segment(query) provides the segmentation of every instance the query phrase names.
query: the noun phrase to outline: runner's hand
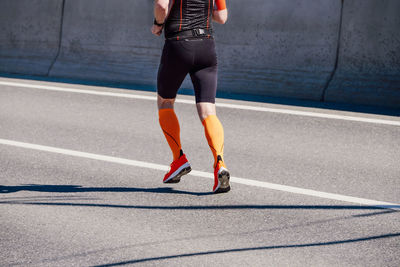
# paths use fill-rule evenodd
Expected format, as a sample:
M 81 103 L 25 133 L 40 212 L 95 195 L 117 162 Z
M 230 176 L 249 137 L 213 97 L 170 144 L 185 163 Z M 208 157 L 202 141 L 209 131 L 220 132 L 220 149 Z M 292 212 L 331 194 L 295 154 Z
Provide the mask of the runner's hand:
M 161 26 L 153 25 L 151 29 L 151 31 L 154 35 L 159 36 L 161 35 L 163 28 L 163 26 Z

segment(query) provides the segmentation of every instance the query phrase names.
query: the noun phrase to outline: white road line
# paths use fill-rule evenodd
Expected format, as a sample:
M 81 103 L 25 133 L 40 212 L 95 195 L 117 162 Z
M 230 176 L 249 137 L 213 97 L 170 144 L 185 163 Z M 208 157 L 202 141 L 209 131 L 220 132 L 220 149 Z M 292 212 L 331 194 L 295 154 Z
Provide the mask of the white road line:
M 0 85 L 10 86 L 15 87 L 21 87 L 37 89 L 55 91 L 65 92 L 72 93 L 91 94 L 92 95 L 107 96 L 138 99 L 151 100 L 155 101 L 157 97 L 153 96 L 148 96 L 129 94 L 118 93 L 106 92 L 91 90 L 77 89 L 64 87 L 52 86 L 38 85 L 21 83 L 11 82 L 0 81 Z
M 400 209 L 400 204 L 379 201 L 342 195 L 295 187 L 271 183 L 243 178 L 231 177 L 231 182 L 246 185 L 270 189 L 292 193 L 328 199 L 354 203 L 362 205 L 372 206 L 395 209 Z M 53 147 L 27 143 L 4 139 L 0 139 L 0 144 L 16 147 L 61 154 L 66 155 L 114 163 L 163 171 L 167 171 L 169 167 L 164 165 L 157 164 L 121 158 L 89 153 L 72 150 Z M 206 172 L 192 170 L 188 175 L 213 179 L 213 174 Z
M 286 109 L 271 108 L 254 106 L 234 104 L 222 103 L 217 103 L 218 107 L 246 110 L 264 112 L 276 113 L 292 115 L 311 117 L 352 121 L 369 123 L 389 125 L 396 126 L 400 126 L 400 121 L 359 117 L 340 115 L 323 113 L 315 112 L 301 111 Z M 103 96 L 119 97 L 126 98 L 147 100 L 156 101 L 156 96 L 146 96 L 134 94 L 116 93 L 91 90 L 78 89 L 55 86 L 36 85 L 23 83 L 0 81 L 0 85 L 19 87 L 31 88 L 45 90 L 58 91 L 63 92 L 87 94 Z M 178 103 L 191 104 L 195 104 L 193 100 L 177 99 L 176 102 Z

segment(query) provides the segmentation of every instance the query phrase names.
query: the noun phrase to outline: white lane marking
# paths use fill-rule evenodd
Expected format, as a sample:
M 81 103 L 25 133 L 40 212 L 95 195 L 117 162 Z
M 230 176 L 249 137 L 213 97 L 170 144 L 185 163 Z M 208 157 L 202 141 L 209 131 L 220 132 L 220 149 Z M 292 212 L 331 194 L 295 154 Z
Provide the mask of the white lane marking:
M 328 199 L 354 203 L 362 205 L 372 206 L 395 209 L 400 209 L 400 204 L 385 202 L 336 194 L 301 188 L 271 183 L 243 178 L 231 177 L 231 182 L 246 185 L 270 189 L 292 193 Z M 169 167 L 164 165 L 157 164 L 121 158 L 89 153 L 72 150 L 53 147 L 27 143 L 4 139 L 0 139 L 0 144 L 23 148 L 54 153 L 102 161 L 150 169 L 163 171 L 167 171 Z M 193 170 L 188 174 L 193 176 L 214 179 L 213 173 Z
M 218 107 L 264 112 L 265 112 L 294 115 L 301 116 L 312 117 L 341 120 L 361 122 L 396 126 L 400 126 L 400 121 L 359 117 L 331 114 L 316 112 L 300 111 L 287 109 L 273 108 L 262 107 L 245 105 L 222 103 L 217 103 Z M 63 92 L 87 94 L 103 96 L 121 97 L 126 98 L 147 100 L 156 101 L 156 96 L 146 96 L 134 94 L 116 93 L 91 90 L 78 89 L 55 86 L 35 85 L 22 83 L 12 82 L 0 81 L 0 85 L 19 87 L 31 88 L 45 90 L 58 91 Z M 195 104 L 193 100 L 177 99 L 176 102 L 178 103 L 191 104 Z
M 129 98 L 137 99 L 152 100 L 156 100 L 156 96 L 148 96 L 129 94 L 118 93 L 106 92 L 91 90 L 77 89 L 64 87 L 52 86 L 38 85 L 21 83 L 11 82 L 0 81 L 0 85 L 2 85 L 14 87 L 21 87 L 37 89 L 55 91 L 74 93 L 89 94 L 93 95 L 106 96 L 118 97 Z

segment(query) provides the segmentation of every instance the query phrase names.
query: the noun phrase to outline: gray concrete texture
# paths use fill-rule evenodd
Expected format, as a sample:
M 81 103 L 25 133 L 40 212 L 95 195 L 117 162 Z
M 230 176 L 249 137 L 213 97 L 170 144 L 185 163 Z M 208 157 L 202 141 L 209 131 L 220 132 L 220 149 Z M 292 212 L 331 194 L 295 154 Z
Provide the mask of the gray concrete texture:
M 319 100 L 330 74 L 333 70 L 340 18 L 340 2 L 327 0 L 278 0 L 272 1 L 254 0 L 248 5 L 244 5 L 242 0 L 229 1 L 231 21 L 226 25 L 215 27 L 219 50 L 221 89 L 241 93 L 263 94 L 271 96 L 286 96 L 299 98 Z
M 47 75 L 50 67 L 57 54 L 59 45 L 62 8 L 62 0 L 0 0 L 0 72 L 17 73 L 40 75 Z
M 335 76 L 326 93 L 326 100 L 366 104 L 375 102 L 376 105 L 389 106 L 400 108 L 400 1 L 396 0 L 385 0 L 379 1 L 367 0 L 344 0 L 343 20 L 341 32 L 340 49 L 338 67 Z
M 65 7 L 63 29 L 63 35 L 59 58 L 50 73 L 51 76 L 56 76 L 96 80 L 115 81 L 146 84 L 155 84 L 156 75 L 162 47 L 162 38 L 153 37 L 149 29 L 152 24 L 152 9 L 153 1 L 122 0 L 109 1 L 105 0 L 66 0 Z
M 252 0 L 249 6 L 238 0 L 230 0 L 228 4 L 231 18 L 226 25 L 214 25 L 219 59 L 219 90 L 227 92 L 306 99 L 400 107 L 400 25 L 399 21 L 400 3 L 396 0 L 292 0 Z M 121 0 L 65 0 L 64 11 L 61 18 L 62 1 L 17 1 L 5 0 L 0 3 L 1 27 L 7 29 L 2 31 L 1 72 L 44 74 L 47 67 L 50 76 L 129 83 L 155 85 L 157 71 L 163 40 L 150 34 L 153 1 Z M 53 66 L 51 60 L 56 58 L 60 24 L 62 20 L 62 35 L 59 54 Z M 30 32 L 18 34 L 21 29 L 8 25 L 23 25 Z M 182 87 L 191 88 L 190 82 L 187 78 Z M 12 43 L 24 43 L 24 50 Z M 3 50 L 3 43 L 8 44 L 9 50 Z M 21 56 L 21 51 L 27 51 L 28 55 Z M 42 68 L 37 68 L 38 62 L 42 62 Z

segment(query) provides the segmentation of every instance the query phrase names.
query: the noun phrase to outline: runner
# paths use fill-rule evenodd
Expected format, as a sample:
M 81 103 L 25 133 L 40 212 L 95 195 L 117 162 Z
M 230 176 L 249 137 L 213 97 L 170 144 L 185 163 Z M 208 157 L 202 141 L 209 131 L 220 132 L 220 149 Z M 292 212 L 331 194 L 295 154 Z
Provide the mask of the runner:
M 163 179 L 163 183 L 178 183 L 181 177 L 191 171 L 191 167 L 182 149 L 180 138 L 180 128 L 178 119 L 174 111 L 174 103 L 178 90 L 186 76 L 190 74 L 194 89 L 197 108 L 199 117 L 204 127 L 205 135 L 214 158 L 214 180 L 213 193 L 229 192 L 230 188 L 229 180 L 230 176 L 223 159 L 224 139 L 224 130 L 216 114 L 215 101 L 217 85 L 217 60 L 212 28 L 212 20 L 221 24 L 226 22 L 228 15 L 225 0 L 155 0 L 154 13 L 155 17 L 151 32 L 159 37 L 165 29 L 165 42 L 158 73 L 157 85 L 159 117 L 159 123 L 173 154 L 173 159 L 170 170 Z

